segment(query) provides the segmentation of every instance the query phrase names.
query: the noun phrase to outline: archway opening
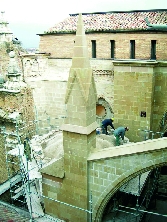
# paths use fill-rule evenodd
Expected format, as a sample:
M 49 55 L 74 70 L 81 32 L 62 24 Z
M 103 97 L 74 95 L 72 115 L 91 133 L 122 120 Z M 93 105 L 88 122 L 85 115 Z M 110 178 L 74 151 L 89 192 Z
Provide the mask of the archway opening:
M 148 221 L 149 217 L 151 220 L 149 221 L 158 221 L 162 216 L 165 220 L 166 213 L 165 209 L 166 209 L 167 202 L 165 204 L 164 200 L 167 200 L 167 195 L 166 197 L 167 191 L 163 188 L 165 188 L 167 179 L 166 175 L 162 175 L 166 169 L 166 165 L 141 174 L 125 183 L 111 198 L 108 202 L 103 212 L 101 222 L 114 221 L 123 221 L 127 222 L 132 221 Z M 151 214 L 156 208 L 157 215 Z M 164 206 L 162 210 L 162 205 L 166 205 Z M 157 185 L 161 183 L 161 186 Z M 142 213 L 144 209 L 145 213 Z M 163 195 L 163 201 L 162 197 Z

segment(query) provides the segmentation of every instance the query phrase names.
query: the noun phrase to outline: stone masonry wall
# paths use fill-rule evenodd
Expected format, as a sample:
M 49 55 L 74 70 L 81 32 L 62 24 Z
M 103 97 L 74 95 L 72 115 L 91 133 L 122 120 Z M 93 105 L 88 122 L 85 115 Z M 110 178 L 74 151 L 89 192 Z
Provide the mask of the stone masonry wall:
M 166 164 L 167 156 L 167 150 L 166 148 L 160 151 L 159 149 L 153 150 L 159 146 L 163 147 L 163 143 L 165 146 L 166 140 L 162 142 L 160 138 L 156 140 L 153 140 L 126 145 L 117 149 L 113 148 L 107 149 L 96 154 L 89 158 L 88 167 L 89 171 L 89 175 L 88 179 L 89 185 L 89 189 L 92 193 L 93 213 L 93 221 L 101 221 L 99 217 L 101 217 L 105 207 L 107 203 L 111 198 L 116 191 L 125 183 L 134 177 L 144 172 L 157 167 L 158 166 Z
M 156 54 L 157 60 L 166 60 L 167 56 L 167 41 L 165 33 L 153 33 L 147 32 L 143 33 L 138 32 L 134 33 L 94 33 L 86 34 L 87 38 L 88 46 L 89 57 L 92 58 L 92 45 L 91 40 L 96 40 L 96 58 L 111 59 L 111 51 L 110 40 L 115 40 L 115 59 L 130 59 L 130 40 L 135 40 L 135 59 L 150 59 L 151 47 L 151 40 L 156 40 Z M 39 52 L 51 53 L 51 57 L 60 58 L 72 58 L 73 54 L 73 51 L 75 34 L 54 34 L 50 35 L 44 35 L 40 36 Z
M 153 100 L 154 82 L 153 68 L 152 64 L 142 63 L 138 64 L 134 63 L 120 63 L 115 62 L 114 73 L 114 109 L 115 127 L 121 126 L 129 126 L 130 130 L 126 134 L 130 141 L 135 142 L 143 140 L 140 136 L 139 129 L 152 129 Z M 146 117 L 141 117 L 141 113 L 142 111 L 146 112 Z
M 66 86 L 67 82 L 56 81 L 52 80 L 54 81 L 35 81 L 30 83 L 33 90 L 33 94 L 35 107 L 36 116 L 37 120 L 40 120 L 39 125 L 40 128 L 44 128 L 49 127 L 49 125 L 52 127 L 59 126 L 64 122 L 64 118 L 62 118 L 66 116 L 65 96 Z
M 90 60 L 97 90 L 97 97 L 105 100 L 112 109 L 115 114 L 115 126 L 122 125 L 129 125 L 131 129 L 136 128 L 132 131 L 127 133 L 138 139 L 142 140 L 144 139 L 143 135 L 139 133 L 138 129 L 150 129 L 150 126 L 156 132 L 160 130 L 159 125 L 164 113 L 167 109 L 165 101 L 166 101 L 166 62 L 154 62 L 155 66 L 151 71 L 153 76 L 155 76 L 155 86 L 153 90 L 154 98 L 151 99 L 149 90 L 151 90 L 151 83 L 148 76 L 143 69 L 144 68 L 140 66 L 132 71 L 130 67 L 131 61 L 124 62 L 130 65 L 128 69 L 127 64 L 125 68 L 121 65 L 118 72 L 114 69 L 113 64 L 117 61 L 97 59 L 92 59 Z M 45 72 L 40 77 L 36 77 L 38 74 L 30 78 L 26 78 L 26 80 L 33 89 L 33 95 L 38 116 L 38 119 L 44 119 L 42 126 L 49 124 L 46 119 L 50 116 L 52 120 L 51 125 L 60 125 L 64 120 L 60 118 L 56 123 L 54 119 L 66 115 L 64 101 L 67 81 L 71 64 L 71 59 L 55 59 L 49 57 L 46 63 L 46 55 L 43 62 L 48 64 Z M 146 118 L 140 118 L 140 112 L 145 110 L 146 105 L 150 106 L 146 114 Z M 121 121 L 117 122 L 117 114 L 119 109 L 119 118 Z M 151 114 L 149 117 L 149 109 L 153 109 Z M 101 120 L 101 116 L 97 121 L 100 125 Z M 124 97 L 124 99 L 118 99 L 119 96 Z M 128 75 L 127 68 L 129 71 L 129 78 Z M 152 127 L 150 124 L 152 118 Z M 127 105 L 122 104 L 128 102 Z M 125 111 L 125 107 L 129 108 Z M 151 104 L 147 101 L 150 100 Z M 40 60 L 42 64 L 42 59 L 40 59 Z M 135 129 L 135 135 L 133 134 Z
M 166 128 L 167 120 L 163 120 L 163 116 L 167 110 L 167 102 L 166 104 L 167 98 L 167 63 L 165 62 L 163 63 L 159 63 L 157 67 L 154 69 L 155 77 L 155 81 L 154 98 L 154 102 L 153 123 L 153 129 L 156 131 L 164 131 L 164 128 Z
M 26 80 L 33 90 L 33 95 L 36 108 L 37 119 L 43 120 L 42 121 L 40 126 L 44 127 L 48 124 L 46 119 L 50 116 L 52 120 L 51 125 L 57 124 L 60 125 L 64 120 L 60 118 L 55 124 L 55 118 L 58 118 L 62 116 L 66 116 L 65 96 L 70 67 L 71 67 L 71 59 L 58 59 L 48 58 L 47 63 L 45 56 L 43 62 L 47 64 L 46 70 L 43 74 L 39 75 L 38 70 L 34 72 L 34 76 L 29 77 L 25 75 Z M 93 70 L 93 73 L 97 90 L 97 98 L 104 98 L 109 104 L 113 110 L 114 102 L 114 82 L 113 65 L 111 60 L 95 60 L 91 59 L 91 66 Z M 28 57 L 29 62 L 33 58 Z M 24 72 L 27 73 L 26 66 Z M 40 60 L 41 64 L 42 62 L 41 58 Z

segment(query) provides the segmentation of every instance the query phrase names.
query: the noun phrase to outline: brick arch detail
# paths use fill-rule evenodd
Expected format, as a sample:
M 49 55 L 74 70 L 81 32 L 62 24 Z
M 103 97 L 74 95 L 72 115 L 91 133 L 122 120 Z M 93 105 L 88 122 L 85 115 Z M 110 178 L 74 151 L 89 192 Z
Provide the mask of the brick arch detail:
M 103 97 L 105 96 L 100 96 L 99 95 L 98 100 L 96 104 L 97 105 L 102 105 L 105 109 L 105 110 L 109 109 L 112 114 L 114 114 L 113 110 L 110 105 L 108 101 L 106 101 L 108 100 Z M 104 117 L 108 114 L 106 112 L 106 115 Z
M 111 188 L 111 184 L 106 187 L 103 192 L 99 197 L 94 207 L 94 211 L 96 212 L 96 216 L 94 213 L 94 220 L 92 221 L 101 222 L 103 213 L 106 206 L 108 202 L 114 194 L 115 193 L 116 193 L 121 186 L 138 175 L 145 172 L 162 166 L 167 165 L 167 150 L 165 150 L 166 152 L 166 156 L 165 158 L 163 157 L 164 153 L 161 153 L 156 164 L 152 161 L 149 159 L 147 162 L 147 164 L 144 164 L 144 169 L 142 164 L 134 167 L 133 169 L 131 166 L 130 170 L 127 171 L 123 173 L 120 177 L 115 180 Z

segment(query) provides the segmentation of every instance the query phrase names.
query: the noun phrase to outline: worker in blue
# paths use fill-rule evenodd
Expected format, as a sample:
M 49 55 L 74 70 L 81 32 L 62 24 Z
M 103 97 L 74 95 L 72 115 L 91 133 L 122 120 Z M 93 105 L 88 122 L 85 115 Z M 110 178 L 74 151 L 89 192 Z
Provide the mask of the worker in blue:
M 116 138 L 116 146 L 119 146 L 120 144 L 120 139 L 122 139 L 124 141 L 125 132 L 129 130 L 129 128 L 127 127 L 119 127 L 113 131 L 115 132 L 113 133 Z
M 115 130 L 114 126 L 113 125 L 114 118 L 109 118 L 111 119 L 106 119 L 102 121 L 102 125 L 101 126 L 102 130 L 102 134 L 104 134 L 108 135 L 107 128 L 107 126 L 111 126 L 111 128 Z

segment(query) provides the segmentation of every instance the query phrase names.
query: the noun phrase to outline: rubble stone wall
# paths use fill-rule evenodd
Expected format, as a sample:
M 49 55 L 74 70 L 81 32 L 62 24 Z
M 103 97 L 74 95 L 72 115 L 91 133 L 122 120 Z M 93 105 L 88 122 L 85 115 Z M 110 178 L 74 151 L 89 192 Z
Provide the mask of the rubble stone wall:
M 3 134 L 0 134 L 0 183 L 2 183 L 8 179 L 7 163 L 6 162 L 6 154 L 4 144 L 4 140 L 5 142 Z
M 8 135 L 6 139 L 10 138 L 12 141 L 16 140 L 17 142 L 18 138 L 17 135 L 20 135 L 21 141 L 22 143 L 26 136 L 27 137 L 31 138 L 32 134 L 32 130 L 33 131 L 35 135 L 34 126 L 31 121 L 34 121 L 34 102 L 31 90 L 28 86 L 27 88 L 22 89 L 21 92 L 17 93 L 5 92 L 0 92 L 0 115 L 0 125 L 2 133 L 0 137 L 0 165 L 1 169 L 0 174 L 0 183 L 2 183 L 7 180 L 8 176 L 10 176 L 15 173 L 18 169 L 19 163 L 15 165 L 11 163 L 13 162 L 17 163 L 18 159 L 18 157 L 7 155 L 8 161 L 9 161 L 8 165 L 10 168 L 10 172 L 7 171 L 7 161 L 6 156 L 7 152 L 6 151 L 16 147 L 10 145 L 9 148 L 7 145 L 6 148 L 8 150 L 5 150 L 5 144 L 8 144 L 7 143 L 4 138 L 3 129 L 5 126 L 5 131 Z M 19 113 L 19 130 L 17 133 L 16 124 L 16 119 L 14 118 L 10 118 L 10 115 L 15 112 Z M 11 134 L 15 134 L 12 137 Z M 22 130 L 20 129 L 24 126 Z

